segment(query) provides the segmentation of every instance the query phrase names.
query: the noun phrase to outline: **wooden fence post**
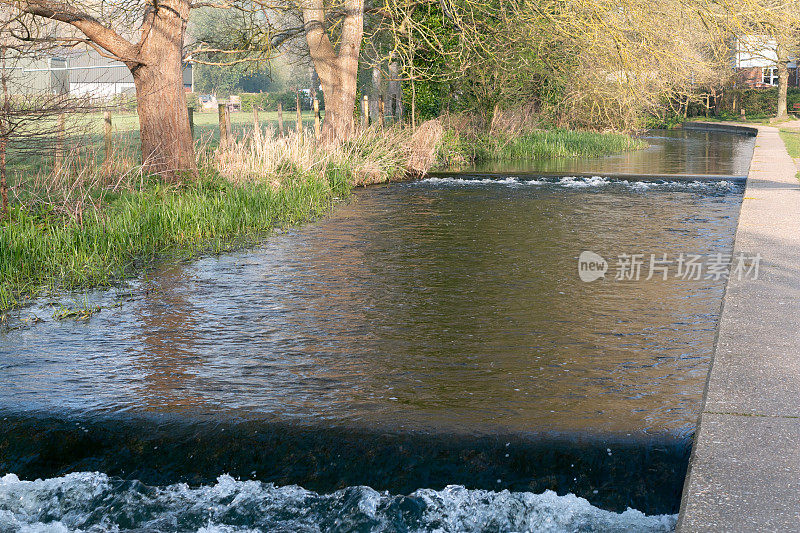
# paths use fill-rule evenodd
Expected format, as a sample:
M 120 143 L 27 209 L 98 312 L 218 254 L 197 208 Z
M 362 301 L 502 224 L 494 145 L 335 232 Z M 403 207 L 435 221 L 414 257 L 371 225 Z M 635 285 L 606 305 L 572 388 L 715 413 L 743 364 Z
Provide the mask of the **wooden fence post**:
M 302 117 L 302 112 L 301 105 L 300 92 L 301 91 L 297 90 L 296 95 L 296 132 L 301 135 L 303 130 Z
M 225 109 L 225 120 L 226 136 L 228 141 L 229 147 L 232 147 L 234 139 L 232 132 L 231 115 L 231 106 L 226 104 Z
M 194 122 L 194 108 L 192 107 L 188 107 L 188 116 L 190 128 L 190 133 L 191 131 L 192 138 L 194 138 L 194 133 L 195 129 Z
M 369 99 L 368 95 L 364 95 L 362 101 L 361 112 L 362 118 L 361 122 L 364 129 L 368 128 L 369 122 Z
M 112 128 L 111 111 L 104 111 L 104 127 L 105 149 L 105 164 L 107 167 L 111 164 L 112 156 Z
M 378 114 L 379 126 L 381 129 L 384 128 L 385 114 L 385 109 L 384 98 L 382 94 L 379 96 L 378 109 Z
M 222 150 L 227 150 L 229 143 L 228 130 L 226 117 L 227 113 L 227 108 L 226 104 L 220 103 L 218 106 L 218 115 L 220 138 L 219 145 Z
M 313 103 L 315 130 L 315 136 L 318 141 L 321 136 L 320 111 L 319 101 L 315 96 Z
M 284 136 L 284 129 L 283 114 L 282 105 L 279 101 L 277 105 L 278 121 L 278 126 L 279 136 L 282 137 Z

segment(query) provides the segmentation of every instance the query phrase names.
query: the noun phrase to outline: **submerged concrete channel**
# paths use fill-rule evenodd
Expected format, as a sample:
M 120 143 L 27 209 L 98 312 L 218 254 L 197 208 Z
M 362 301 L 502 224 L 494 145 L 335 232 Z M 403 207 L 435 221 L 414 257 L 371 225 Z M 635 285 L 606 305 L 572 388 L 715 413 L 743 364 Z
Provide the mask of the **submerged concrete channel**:
M 761 254 L 758 279 L 741 279 L 731 276 L 726 288 L 715 347 L 684 489 L 677 531 L 682 532 L 709 531 L 797 531 L 800 518 L 800 368 L 800 276 L 800 186 L 796 177 L 796 168 L 775 127 L 759 126 L 735 238 L 734 254 Z

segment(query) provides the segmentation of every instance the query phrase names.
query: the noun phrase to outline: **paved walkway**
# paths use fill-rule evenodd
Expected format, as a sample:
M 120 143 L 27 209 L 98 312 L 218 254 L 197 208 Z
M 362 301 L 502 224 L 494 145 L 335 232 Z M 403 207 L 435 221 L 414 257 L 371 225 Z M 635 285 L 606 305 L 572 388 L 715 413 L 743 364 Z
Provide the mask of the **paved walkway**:
M 683 495 L 678 531 L 800 531 L 800 185 L 795 177 L 796 169 L 774 127 L 760 126 L 736 233 L 735 251 L 762 255 L 758 280 L 733 278 L 728 282 L 719 327 L 718 337 Z

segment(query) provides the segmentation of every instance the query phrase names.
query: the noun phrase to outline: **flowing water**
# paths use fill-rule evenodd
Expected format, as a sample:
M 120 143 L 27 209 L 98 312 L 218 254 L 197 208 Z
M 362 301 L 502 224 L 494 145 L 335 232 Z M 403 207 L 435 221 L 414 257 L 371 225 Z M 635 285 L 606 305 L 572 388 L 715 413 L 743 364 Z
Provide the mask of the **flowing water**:
M 0 530 L 273 531 L 635 531 L 672 529 L 712 348 L 725 280 L 664 278 L 614 280 L 614 262 L 620 254 L 712 255 L 731 251 L 743 185 L 732 182 L 615 181 L 602 178 L 476 179 L 466 175 L 361 189 L 321 221 L 277 234 L 255 249 L 165 266 L 129 287 L 74 297 L 104 309 L 85 321 L 51 319 L 53 308 L 70 302 L 42 300 L 23 310 L 0 338 Z M 684 133 L 672 138 L 650 138 L 653 167 L 692 174 L 695 163 L 673 145 L 709 145 L 718 162 L 702 173 L 745 175 L 753 140 L 733 136 Z M 607 278 L 588 283 L 578 277 L 577 257 L 585 249 L 599 253 L 611 263 Z
M 745 176 L 749 167 L 754 140 L 748 136 L 712 131 L 675 130 L 656 130 L 642 137 L 650 145 L 646 149 L 620 153 L 609 156 L 584 158 L 562 158 L 533 161 L 488 162 L 464 171 L 467 172 L 510 172 L 539 174 L 546 173 L 595 173 L 601 175 L 616 174 L 661 175 L 718 175 Z

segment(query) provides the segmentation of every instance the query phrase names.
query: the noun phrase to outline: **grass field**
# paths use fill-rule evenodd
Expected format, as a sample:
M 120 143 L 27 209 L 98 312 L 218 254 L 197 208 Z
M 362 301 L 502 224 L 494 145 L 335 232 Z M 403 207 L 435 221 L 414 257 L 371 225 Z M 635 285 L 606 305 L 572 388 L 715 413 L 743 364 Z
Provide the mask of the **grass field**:
M 76 115 L 68 119 L 67 128 L 69 135 L 65 145 L 68 150 L 80 152 L 82 158 L 94 159 L 97 164 L 105 157 L 103 136 L 104 122 L 103 112 Z M 118 112 L 112 111 L 112 130 L 114 149 L 124 152 L 132 159 L 138 159 L 140 155 L 138 115 L 132 111 Z M 52 169 L 54 162 L 53 154 L 27 151 L 23 153 L 15 152 L 11 149 L 8 158 L 12 182 L 15 175 L 26 175 L 46 173 Z M 219 138 L 218 113 L 214 112 L 194 112 L 194 136 L 201 144 L 206 143 L 212 148 L 218 146 Z M 253 113 L 234 112 L 230 114 L 233 134 L 240 137 L 253 132 Z M 271 128 L 277 131 L 278 119 L 277 112 L 263 112 L 259 112 L 259 121 L 264 132 Z M 296 116 L 294 111 L 283 113 L 285 130 L 292 133 L 296 128 Z M 313 112 L 303 112 L 303 125 L 306 129 L 314 127 Z

